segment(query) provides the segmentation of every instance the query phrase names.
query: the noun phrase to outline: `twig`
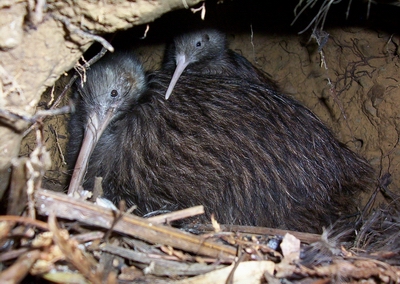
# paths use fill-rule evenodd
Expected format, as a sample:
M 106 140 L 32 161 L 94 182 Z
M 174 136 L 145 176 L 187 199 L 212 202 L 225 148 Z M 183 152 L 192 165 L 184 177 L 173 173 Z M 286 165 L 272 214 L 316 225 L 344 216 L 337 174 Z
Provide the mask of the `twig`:
M 48 109 L 50 107 L 54 100 L 54 97 L 55 83 L 52 87 L 51 93 L 50 94 L 51 98 L 47 105 Z
M 18 216 L 8 215 L 3 215 L 5 216 L 0 216 L 0 222 L 6 221 L 13 222 L 22 223 L 26 225 L 29 225 L 34 226 L 43 230 L 49 230 L 47 223 L 37 220 L 27 217 Z
M 240 232 L 249 234 L 268 235 L 275 235 L 284 236 L 287 232 L 293 235 L 300 240 L 305 243 L 311 243 L 321 240 L 321 235 L 316 234 L 299 232 L 286 230 L 262 227 L 244 226 L 234 225 L 221 225 L 221 229 L 224 231 L 235 232 Z M 211 231 L 213 230 L 212 226 L 208 225 L 201 225 L 195 228 L 199 229 L 197 230 Z
M 61 163 L 62 165 L 66 165 L 66 160 L 65 162 L 64 154 L 62 150 L 62 148 L 60 144 L 59 137 L 57 132 L 50 124 L 48 127 L 50 131 L 54 136 L 55 137 L 55 141 L 57 148 L 58 151 L 61 159 Z
M 314 24 L 313 32 L 314 32 L 319 28 L 320 32 L 323 29 L 325 22 L 327 16 L 332 4 L 337 4 L 341 2 L 343 0 L 323 0 L 321 6 L 318 11 L 316 15 L 308 25 L 306 28 L 299 32 L 299 35 L 303 33 L 307 30 Z M 291 25 L 293 25 L 304 11 L 308 8 L 312 8 L 318 1 L 319 0 L 309 0 L 297 15 L 297 8 L 300 7 L 303 1 L 301 0 L 296 6 L 294 11 L 295 13 L 295 18 L 292 22 Z
M 367 19 L 369 19 L 370 10 L 371 4 L 372 1 L 370 0 L 368 0 L 367 13 Z
M 77 248 L 77 244 L 69 239 L 69 237 L 61 233 L 58 227 L 54 213 L 52 211 L 49 215 L 48 221 L 50 230 L 53 234 L 53 238 L 54 242 L 61 250 L 68 261 L 72 263 L 77 270 L 81 272 L 83 276 L 87 278 L 91 283 L 100 284 L 102 283 L 101 279 L 101 275 L 95 272 L 95 267 L 93 263 L 89 262 L 87 258 L 82 254 L 81 250 Z
M 203 2 L 202 6 L 198 8 L 191 8 L 192 13 L 198 13 L 196 12 L 201 11 L 201 19 L 204 20 L 205 18 L 206 11 L 205 2 Z
M 58 109 L 40 110 L 37 111 L 36 114 L 31 117 L 21 116 L 19 116 L 19 118 L 34 124 L 32 124 L 23 134 L 23 138 L 24 137 L 28 134 L 29 134 L 32 129 L 38 125 L 36 124 L 42 123 L 44 118 L 48 116 L 51 116 L 65 114 L 70 112 L 70 108 L 69 106 L 65 106 L 63 107 Z
M 141 39 L 145 39 L 147 36 L 147 34 L 150 28 L 148 23 L 147 25 L 143 36 L 144 37 L 139 38 Z
M 347 7 L 346 14 L 346 21 L 348 19 L 350 11 L 350 5 L 351 7 L 352 0 L 349 0 L 348 9 Z
M 80 78 L 81 81 L 80 84 L 82 88 L 84 84 L 85 83 L 87 78 L 86 73 L 86 69 L 79 61 L 75 64 L 74 68 L 77 73 L 76 73 Z M 84 64 L 88 63 L 84 60 L 86 59 L 82 56 L 81 55 L 81 59 L 84 63 Z
M 75 73 L 68 83 L 64 88 L 62 92 L 58 97 L 54 103 L 47 112 L 51 111 L 50 110 L 54 111 L 58 106 L 60 104 L 62 100 L 65 96 L 67 92 L 71 87 L 75 81 L 79 76 L 79 74 Z M 103 47 L 99 53 L 83 65 L 83 68 L 87 69 L 105 55 L 107 51 L 107 49 Z M 34 122 L 23 134 L 23 138 L 24 137 L 34 128 L 37 124 L 42 122 L 42 120 L 39 116 L 39 120 Z M 59 109 L 61 110 L 64 108 L 68 108 L 68 112 L 70 108 L 69 106 L 65 106 L 65 107 Z M 46 111 L 40 111 L 39 109 L 38 113 L 44 112 Z M 1 117 L 1 113 L 0 111 L 0 115 Z
M 74 33 L 84 38 L 88 38 L 94 41 L 96 41 L 100 43 L 105 48 L 110 52 L 114 52 L 114 49 L 112 45 L 107 41 L 103 38 L 101 37 L 82 30 L 78 27 L 71 23 L 71 22 L 68 18 L 58 15 L 52 14 L 53 18 L 63 23 L 66 27 L 71 33 Z
M 9 111 L 4 109 L 0 109 L 0 118 L 10 122 L 15 123 L 19 120 L 23 120 L 27 122 L 33 123 L 37 121 L 39 119 L 41 119 L 47 116 L 50 116 L 64 114 L 69 112 L 69 106 L 65 106 L 63 107 L 58 109 L 42 110 L 38 110 L 35 115 L 34 115 L 30 117 L 28 116 L 15 113 Z M 18 130 L 18 126 L 16 127 L 17 129 L 15 130 Z
M 167 275 L 168 276 L 196 275 L 206 273 L 213 270 L 226 267 L 222 265 L 209 265 L 205 263 L 183 263 L 172 260 L 164 259 L 147 253 L 139 252 L 114 245 L 106 244 L 105 246 L 101 246 L 100 250 L 106 252 L 137 262 L 148 264 L 152 264 L 151 270 L 151 274 L 156 275 L 163 276 Z M 216 259 L 213 260 L 216 262 Z
M 188 9 L 189 7 L 189 6 L 186 1 L 187 0 L 182 0 L 182 4 L 183 3 L 185 9 Z
M 234 276 L 237 269 L 239 265 L 239 264 L 243 262 L 246 256 L 246 254 L 245 253 L 241 253 L 241 249 L 239 250 L 238 250 L 241 254 L 238 258 L 234 263 L 233 267 L 225 283 L 228 284 L 232 284 L 234 280 Z
M 255 47 L 253 39 L 254 39 L 254 36 L 252 24 L 250 26 L 251 34 L 250 38 L 252 47 L 253 59 L 256 64 L 257 64 L 257 62 L 255 54 Z
M 22 132 L 26 127 L 26 122 L 24 119 L 25 117 L 21 115 L 14 113 L 4 109 L 0 109 L 0 121 L 10 127 L 17 132 Z
M 91 232 L 75 235 L 70 238 L 80 243 L 84 243 L 95 240 L 100 239 L 101 239 L 104 237 L 105 233 L 100 231 L 89 231 Z
M 35 115 L 33 115 L 30 119 L 31 122 L 35 122 L 39 119 L 42 119 L 48 116 L 52 116 L 64 114 L 68 113 L 70 111 L 70 107 L 68 106 L 63 106 L 63 107 L 56 109 L 42 110 L 38 110 Z
M 44 145 L 42 127 L 39 127 L 36 131 L 36 143 L 37 145 L 33 152 L 30 154 L 30 158 L 27 160 L 25 165 L 26 169 L 26 179 L 27 177 L 26 186 L 26 190 L 28 202 L 27 207 L 27 211 L 29 215 L 32 219 L 36 219 L 36 215 L 34 197 L 34 193 L 37 189 L 41 187 L 42 179 L 47 169 L 50 168 L 51 162 L 49 154 L 46 149 Z
M 53 109 L 57 107 L 59 105 L 66 93 L 71 87 L 75 81 L 79 76 L 79 74 L 75 73 L 68 83 L 64 88 L 62 92 L 55 102 L 52 106 L 51 109 Z M 95 63 L 100 59 L 107 53 L 107 49 L 103 47 L 98 54 L 93 57 L 87 62 L 83 65 L 83 68 L 87 69 Z
M 28 252 L 20 256 L 16 262 L 11 266 L 5 270 L 0 273 L 0 283 L 18 283 L 22 281 L 32 266 L 40 256 L 40 251 L 38 250 L 35 250 Z
M 22 248 L 10 251 L 5 252 L 0 254 L 0 262 L 4 262 L 9 260 L 14 259 L 20 256 L 30 250 L 28 249 L 30 248 L 23 247 L 25 248 Z
M 193 235 L 171 227 L 154 224 L 145 219 L 130 215 L 123 214 L 118 223 L 114 224 L 113 229 L 115 231 L 128 235 L 153 243 L 168 245 L 180 249 L 190 252 L 207 256 L 228 260 L 232 260 L 236 254 L 236 249 L 232 247 L 212 242 L 201 237 Z M 47 190 L 39 189 L 36 193 L 36 207 L 39 213 L 43 215 L 49 215 L 52 211 L 59 217 L 74 220 L 108 229 L 113 225 L 115 217 L 115 213 L 113 210 L 101 207 L 86 201 L 81 200 L 59 193 L 54 192 Z
M 202 206 L 197 206 L 193 207 L 177 211 L 152 217 L 146 219 L 150 222 L 160 224 L 182 219 L 193 216 L 198 215 L 204 214 L 204 207 Z
M 46 4 L 46 0 L 37 0 L 36 3 L 34 15 L 34 24 L 37 24 L 42 22 L 43 20 L 43 9 L 44 9 Z

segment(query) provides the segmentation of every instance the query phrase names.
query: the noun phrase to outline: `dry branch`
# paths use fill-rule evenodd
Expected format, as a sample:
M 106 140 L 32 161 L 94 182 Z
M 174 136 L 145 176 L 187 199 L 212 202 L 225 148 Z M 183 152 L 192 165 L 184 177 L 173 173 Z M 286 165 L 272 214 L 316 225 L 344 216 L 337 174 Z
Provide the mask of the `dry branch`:
M 226 267 L 221 265 L 209 265 L 205 263 L 192 263 L 180 262 L 153 257 L 147 253 L 143 253 L 112 245 L 106 245 L 100 248 L 101 250 L 133 261 L 150 265 L 151 263 L 151 274 L 159 276 L 189 275 L 197 275 L 206 273 L 216 269 Z
M 189 208 L 185 209 L 176 211 L 169 213 L 156 216 L 146 219 L 150 222 L 159 224 L 172 222 L 173 221 L 178 220 L 197 215 L 204 214 L 204 207 L 202 206 L 196 206 Z
M 11 266 L 5 270 L 0 273 L 0 283 L 18 283 L 23 280 L 32 266 L 35 262 L 40 256 L 40 251 L 38 250 L 34 250 L 29 252 L 25 253 L 19 257 L 17 261 Z
M 108 41 L 101 37 L 82 30 L 78 27 L 72 24 L 70 20 L 68 18 L 57 15 L 53 15 L 54 18 L 59 21 L 63 23 L 68 30 L 72 33 L 75 33 L 83 38 L 87 38 L 91 40 L 99 42 L 106 49 L 111 52 L 113 52 L 114 48 Z
M 55 216 L 54 212 L 49 214 L 49 226 L 50 230 L 53 234 L 53 238 L 54 242 L 60 249 L 66 258 L 74 265 L 76 269 L 80 271 L 91 283 L 100 284 L 102 283 L 102 277 L 101 273 L 96 273 L 96 266 L 87 259 L 82 252 L 77 246 L 77 243 L 73 241 L 63 233 L 66 231 L 61 231 L 58 227 Z
M 41 189 L 36 192 L 36 206 L 39 214 L 45 215 L 49 215 L 53 213 L 58 217 L 73 220 L 77 220 L 84 223 L 109 229 L 153 243 L 168 245 L 180 249 L 197 254 L 223 259 L 225 261 L 229 262 L 233 260 L 237 249 L 206 240 L 202 237 L 189 234 L 180 230 L 169 227 L 151 223 L 146 219 L 141 218 L 104 208 L 86 201 L 79 200 L 62 194 Z
M 284 236 L 286 233 L 290 233 L 303 242 L 308 244 L 319 241 L 321 239 L 321 235 L 316 234 L 299 232 L 279 229 L 270 228 L 262 227 L 247 226 L 231 225 L 221 225 L 221 230 L 229 232 L 238 232 L 251 234 L 266 235 Z M 207 225 L 203 225 L 198 227 L 199 230 L 211 231 L 213 230 L 212 226 Z
M 274 248 L 269 247 L 270 234 L 281 234 L 287 231 L 271 229 L 240 226 L 220 226 L 237 232 L 224 232 L 195 236 L 167 226 L 150 223 L 149 219 L 138 218 L 119 211 L 103 208 L 91 203 L 73 198 L 63 194 L 38 189 L 35 196 L 37 210 L 44 215 L 49 215 L 48 224 L 29 218 L 10 216 L 0 217 L 0 221 L 5 221 L 9 224 L 23 223 L 14 229 L 12 233 L 5 233 L 11 238 L 16 237 L 15 232 L 36 226 L 36 235 L 24 236 L 31 246 L 26 247 L 26 241 L 9 248 L 0 255 L 0 259 L 9 263 L 15 260 L 0 276 L 0 280 L 16 282 L 29 272 L 60 283 L 75 281 L 88 284 L 84 277 L 92 283 L 115 283 L 119 280 L 153 283 L 257 283 L 267 280 L 269 284 L 298 279 L 302 282 L 311 281 L 335 281 L 344 279 L 352 283 L 361 283 L 366 280 L 377 280 L 381 283 L 400 283 L 400 277 L 398 248 L 392 246 L 391 263 L 379 251 L 357 253 L 348 251 L 336 240 L 337 236 L 327 237 L 324 244 L 320 239 L 319 246 L 302 244 L 293 236 L 281 242 Z M 397 218 L 396 205 L 379 214 L 369 217 L 372 223 L 379 223 L 390 212 Z M 75 267 L 79 272 L 65 271 L 65 264 Z M 222 245 L 209 239 L 222 239 L 231 245 Z M 31 263 L 29 259 L 29 251 L 37 251 Z M 262 234 L 258 236 L 249 236 L 246 231 Z M 110 232 L 100 231 L 96 231 L 96 227 L 106 228 Z M 125 237 L 109 233 L 112 231 L 122 233 Z M 309 234 L 296 234 L 309 240 Z M 109 262 L 109 267 L 103 266 L 105 257 Z M 37 229 L 51 231 L 38 234 Z M 73 219 L 72 224 L 60 218 Z M 310 257 L 319 260 L 315 262 L 307 261 Z M 74 231 L 74 235 L 65 229 L 61 227 Z M 210 257 L 201 257 L 196 254 L 206 255 Z M 85 226 L 81 223 L 89 225 L 90 230 Z M 222 265 L 229 262 L 230 266 Z M 113 266 L 116 261 L 119 265 Z
M 75 72 L 75 73 L 70 80 L 56 100 L 51 106 L 49 111 L 42 111 L 38 110 L 31 122 L 34 123 L 23 133 L 23 137 L 30 133 L 31 130 L 35 128 L 38 124 L 43 122 L 43 115 L 41 116 L 42 113 L 46 114 L 55 115 L 66 113 L 70 111 L 70 106 L 65 106 L 60 109 L 57 108 L 73 84 L 79 76 L 79 74 Z M 96 55 L 87 62 L 81 67 L 85 70 L 89 68 L 106 54 L 107 49 L 103 47 L 97 55 Z M 1 111 L 0 114 L 1 116 Z
M 0 216 L 0 222 L 5 221 L 9 221 L 13 222 L 22 223 L 26 225 L 31 225 L 44 230 L 48 230 L 48 226 L 47 223 L 37 220 L 27 217 L 17 216 L 8 215 L 4 216 Z

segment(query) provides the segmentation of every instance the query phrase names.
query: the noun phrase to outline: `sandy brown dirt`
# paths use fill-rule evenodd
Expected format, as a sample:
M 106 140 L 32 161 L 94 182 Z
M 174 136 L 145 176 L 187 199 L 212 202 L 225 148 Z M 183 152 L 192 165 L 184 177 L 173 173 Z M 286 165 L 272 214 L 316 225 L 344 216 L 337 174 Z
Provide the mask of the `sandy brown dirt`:
M 399 187 L 400 179 L 398 140 L 399 84 L 398 74 L 399 68 L 399 48 L 400 40 L 399 36 L 388 31 L 367 27 L 350 26 L 344 27 L 327 28 L 323 30 L 329 35 L 328 41 L 322 46 L 318 46 L 314 40 L 307 42 L 310 38 L 303 35 L 262 33 L 255 31 L 253 35 L 249 32 L 236 34 L 230 33 L 232 49 L 242 54 L 256 66 L 264 71 L 277 81 L 284 93 L 291 95 L 303 103 L 321 118 L 332 130 L 338 139 L 353 150 L 366 158 L 375 167 L 377 180 L 388 174 L 390 174 L 392 182 L 389 188 L 395 192 L 400 193 Z
M 399 167 L 400 159 L 398 145 L 399 136 L 398 129 L 399 103 L 398 99 L 400 94 L 398 74 L 399 70 L 398 36 L 365 28 L 327 29 L 330 37 L 320 54 L 316 45 L 312 48 L 303 46 L 300 37 L 277 37 L 255 36 L 253 41 L 255 58 L 251 56 L 253 52 L 249 39 L 243 39 L 244 47 L 237 43 L 232 47 L 241 49 L 248 59 L 252 58 L 254 63 L 273 76 L 285 92 L 293 96 L 302 102 L 321 118 L 334 132 L 339 140 L 356 152 L 367 158 L 377 171 L 377 177 L 382 176 L 387 173 L 392 174 L 393 182 L 390 188 L 399 193 L 400 174 Z
M 68 179 L 68 168 L 64 157 L 66 149 L 66 144 L 68 140 L 67 121 L 70 114 L 66 114 L 62 115 L 54 116 L 46 118 L 43 124 L 43 140 L 47 149 L 52 157 L 51 162 L 52 162 L 51 167 L 45 174 L 43 182 L 43 187 L 58 191 L 63 191 L 66 187 Z M 35 148 L 37 144 L 37 134 L 35 130 L 31 130 L 23 140 L 20 152 L 20 156 L 25 157 L 29 157 L 29 156 Z M 51 95 L 52 89 L 48 89 L 44 94 L 39 102 L 40 107 L 37 109 L 45 109 L 48 104 L 52 99 Z M 55 88 L 53 93 L 61 93 L 63 88 L 62 87 L 70 77 L 65 77 L 60 79 Z M 62 105 L 68 105 L 69 98 L 67 97 L 63 100 Z
M 282 35 L 267 35 L 260 33 L 255 33 L 251 41 L 251 33 L 230 34 L 230 47 L 243 55 L 256 66 L 270 75 L 273 79 L 277 81 L 283 92 L 294 97 L 303 103 L 322 119 L 332 130 L 338 139 L 353 150 L 366 158 L 376 168 L 378 178 L 387 173 L 391 174 L 393 182 L 390 188 L 395 191 L 399 192 L 400 178 L 399 166 L 400 160 L 398 145 L 399 135 L 398 131 L 399 95 L 400 95 L 398 74 L 399 70 L 399 49 L 400 40 L 398 36 L 364 27 L 325 29 L 330 36 L 320 53 L 314 40 L 306 46 L 304 36 Z M 151 67 L 161 60 L 163 46 L 156 47 L 156 56 L 151 57 L 147 64 Z

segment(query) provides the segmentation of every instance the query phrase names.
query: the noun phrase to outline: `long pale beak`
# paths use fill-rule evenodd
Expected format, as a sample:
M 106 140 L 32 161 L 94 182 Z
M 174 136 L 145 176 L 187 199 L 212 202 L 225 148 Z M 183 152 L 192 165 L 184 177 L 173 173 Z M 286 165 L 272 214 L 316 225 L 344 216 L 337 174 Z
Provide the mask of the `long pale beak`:
M 180 76 L 190 62 L 191 61 L 188 61 L 185 55 L 177 55 L 176 60 L 176 65 L 177 65 L 173 75 L 166 93 L 165 97 L 166 101 L 170 96 Z
M 69 187 L 68 191 L 68 195 L 75 196 L 81 184 L 85 174 L 88 165 L 89 159 L 99 139 L 109 123 L 114 114 L 115 110 L 114 108 L 110 108 L 106 113 L 106 115 L 102 118 L 94 112 L 89 116 L 88 121 L 86 126 L 83 140 L 82 144 L 75 166 Z

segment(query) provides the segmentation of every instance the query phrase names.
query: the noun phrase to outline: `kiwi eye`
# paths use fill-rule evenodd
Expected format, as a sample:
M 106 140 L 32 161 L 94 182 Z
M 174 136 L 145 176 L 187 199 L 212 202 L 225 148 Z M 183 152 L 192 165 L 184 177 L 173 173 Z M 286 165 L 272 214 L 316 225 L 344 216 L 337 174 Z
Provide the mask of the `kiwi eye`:
M 111 96 L 114 97 L 118 96 L 118 91 L 116 90 L 112 90 L 111 92 Z
M 201 42 L 199 40 L 196 44 L 196 47 L 201 47 Z

